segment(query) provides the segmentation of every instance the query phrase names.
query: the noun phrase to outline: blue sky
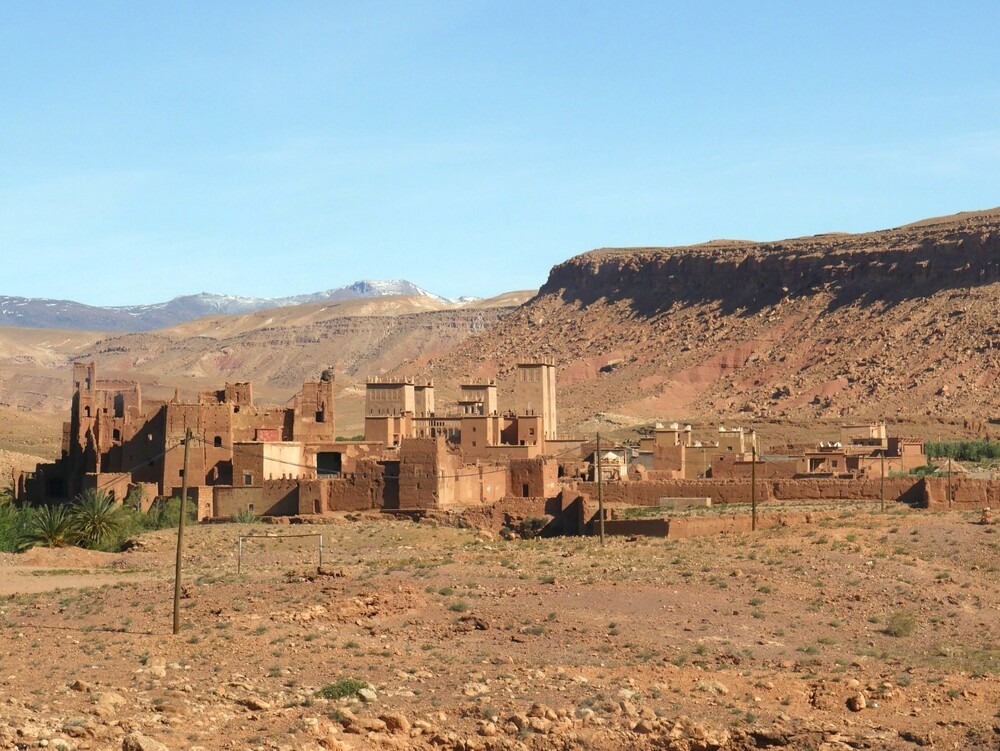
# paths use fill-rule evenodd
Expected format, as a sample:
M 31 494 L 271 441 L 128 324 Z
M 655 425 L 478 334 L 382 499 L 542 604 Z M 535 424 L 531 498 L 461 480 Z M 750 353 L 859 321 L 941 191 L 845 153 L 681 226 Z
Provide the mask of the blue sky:
M 152 302 L 201 291 L 276 297 L 339 286 L 363 278 L 405 278 L 443 295 L 487 295 L 542 285 L 552 265 L 595 247 L 688 244 L 722 237 L 766 240 L 832 231 L 867 231 L 933 216 L 1000 205 L 1000 4 L 993 2 L 389 2 L 133 2 L 9 0 L 0 4 L 0 294 L 68 298 L 99 305 Z

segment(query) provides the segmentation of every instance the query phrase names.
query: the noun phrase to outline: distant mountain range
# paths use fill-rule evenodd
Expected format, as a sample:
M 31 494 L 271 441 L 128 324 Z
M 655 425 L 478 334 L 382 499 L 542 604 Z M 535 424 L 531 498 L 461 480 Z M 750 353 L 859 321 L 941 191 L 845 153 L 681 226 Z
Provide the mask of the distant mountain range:
M 8 296 L 0 296 L 0 326 L 123 332 L 145 331 L 168 327 L 209 316 L 241 314 L 258 310 L 314 303 L 335 302 L 368 297 L 399 296 L 426 297 L 442 303 L 460 305 L 478 301 L 476 297 L 462 297 L 452 300 L 427 291 L 405 280 L 362 280 L 346 286 L 319 292 L 279 298 L 259 298 L 206 293 L 177 297 L 167 302 L 146 305 L 114 307 L 92 306 L 72 301 Z

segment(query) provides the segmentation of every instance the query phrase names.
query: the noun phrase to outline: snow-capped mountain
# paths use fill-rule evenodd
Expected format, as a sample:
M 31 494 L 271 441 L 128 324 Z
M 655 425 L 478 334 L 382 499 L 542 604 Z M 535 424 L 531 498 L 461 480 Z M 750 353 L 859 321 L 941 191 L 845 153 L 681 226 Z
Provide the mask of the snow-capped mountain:
M 145 305 L 108 307 L 86 305 L 75 301 L 0 296 L 0 326 L 76 329 L 103 331 L 142 331 L 168 327 L 207 316 L 241 314 L 263 309 L 323 302 L 333 302 L 368 297 L 395 296 L 415 296 L 426 297 L 444 303 L 466 304 L 478 298 L 467 297 L 451 300 L 423 289 L 405 280 L 362 280 L 346 286 L 313 293 L 277 298 L 264 298 L 205 293 L 177 297 L 166 302 Z

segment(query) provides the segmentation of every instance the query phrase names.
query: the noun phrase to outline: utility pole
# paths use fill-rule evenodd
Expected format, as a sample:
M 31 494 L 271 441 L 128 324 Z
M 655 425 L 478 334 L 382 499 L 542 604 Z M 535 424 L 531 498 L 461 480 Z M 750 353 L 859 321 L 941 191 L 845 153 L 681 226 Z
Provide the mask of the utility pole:
M 180 629 L 180 602 L 182 567 L 182 557 L 183 539 L 185 524 L 189 469 L 189 450 L 192 439 L 192 432 L 189 427 L 185 433 L 182 478 L 182 486 L 180 502 L 180 516 L 178 530 L 176 558 L 173 615 L 173 634 L 178 634 Z
M 756 531 L 757 527 L 757 514 L 756 491 L 756 469 L 757 455 L 756 442 L 754 441 L 752 448 L 751 477 L 751 494 L 752 516 L 752 531 Z
M 605 524 L 603 494 L 603 476 L 602 471 L 601 448 L 600 434 L 599 431 L 596 435 L 595 459 L 596 463 L 596 475 L 598 494 L 598 501 L 599 523 L 600 545 L 605 545 Z
M 952 459 L 949 455 L 948 462 L 947 488 L 948 504 L 949 509 L 951 509 L 953 504 L 952 483 Z
M 881 472 L 880 477 L 880 508 L 883 513 L 885 509 L 885 449 L 883 448 L 880 455 Z

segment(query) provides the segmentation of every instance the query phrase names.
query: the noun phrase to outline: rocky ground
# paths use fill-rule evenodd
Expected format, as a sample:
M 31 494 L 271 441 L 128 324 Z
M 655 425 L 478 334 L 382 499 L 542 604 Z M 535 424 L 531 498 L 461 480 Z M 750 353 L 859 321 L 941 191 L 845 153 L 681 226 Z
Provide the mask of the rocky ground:
M 667 541 L 611 539 L 603 549 L 594 539 L 500 540 L 487 532 L 354 516 L 310 526 L 210 525 L 188 529 L 180 635 L 171 635 L 173 533 L 149 533 L 122 555 L 46 550 L 0 557 L 0 749 L 337 749 L 400 748 L 489 749 L 827 749 L 997 748 L 1000 743 L 1000 648 L 997 644 L 999 534 L 970 515 L 847 508 L 812 525 L 761 530 L 757 534 Z M 240 534 L 323 534 L 325 561 L 317 574 L 317 537 L 245 540 L 242 573 L 237 574 L 236 538 Z

